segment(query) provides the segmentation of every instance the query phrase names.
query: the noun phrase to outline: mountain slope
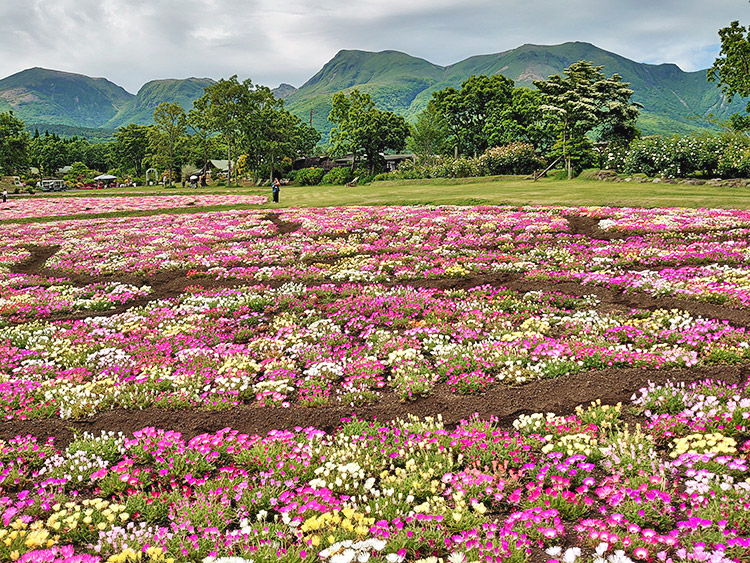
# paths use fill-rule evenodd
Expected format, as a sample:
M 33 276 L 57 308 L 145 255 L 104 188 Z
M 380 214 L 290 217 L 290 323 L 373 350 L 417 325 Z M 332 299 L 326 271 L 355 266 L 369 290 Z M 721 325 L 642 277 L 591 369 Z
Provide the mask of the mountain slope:
M 672 64 L 650 65 L 635 62 L 587 43 L 572 42 L 554 46 L 524 45 L 516 49 L 496 54 L 474 56 L 447 67 L 441 67 L 405 54 L 392 51 L 369 53 L 358 51 L 341 51 L 312 78 L 286 99 L 287 107 L 302 119 L 309 119 L 309 109 L 313 109 L 313 125 L 326 134 L 332 126 L 327 120 L 331 95 L 337 91 L 349 91 L 356 88 L 369 93 L 379 107 L 394 111 L 412 119 L 425 108 L 433 92 L 449 86 L 459 88 L 462 82 L 472 75 L 500 73 L 514 80 L 517 86 L 532 87 L 533 80 L 546 79 L 551 75 L 560 73 L 571 64 L 580 60 L 587 60 L 602 66 L 605 75 L 620 74 L 626 82 L 630 82 L 634 91 L 633 100 L 644 104 L 639 126 L 644 134 L 665 133 L 685 133 L 714 127 L 705 119 L 711 113 L 722 120 L 745 107 L 741 99 L 727 104 L 716 85 L 706 82 L 705 71 L 687 73 Z
M 299 89 L 284 84 L 273 90 L 290 111 L 305 121 L 310 121 L 327 138 L 332 125 L 327 119 L 333 93 L 355 89 L 369 93 L 380 108 L 398 112 L 411 121 L 425 108 L 433 93 L 448 86 L 458 87 L 472 75 L 501 73 L 515 81 L 516 85 L 531 87 L 533 81 L 560 73 L 571 64 L 583 59 L 603 66 L 605 75 L 620 74 L 634 91 L 633 100 L 644 104 L 639 126 L 644 134 L 661 134 L 685 133 L 715 128 L 706 118 L 711 114 L 722 120 L 733 113 L 744 111 L 745 101 L 738 99 L 728 105 L 715 84 L 706 82 L 705 71 L 684 72 L 672 64 L 652 65 L 635 62 L 587 43 L 571 42 L 553 46 L 526 45 L 501 53 L 474 56 L 445 67 L 397 51 L 369 52 L 350 50 L 341 51 Z M 182 80 L 155 80 L 144 85 L 135 96 L 105 79 L 37 68 L 33 68 L 0 80 L 0 112 L 13 109 L 16 115 L 28 124 L 55 132 L 55 126 L 86 128 L 106 128 L 110 131 L 129 123 L 149 124 L 153 122 L 153 110 L 162 102 L 177 102 L 187 111 L 213 80 L 206 78 L 190 78 Z
M 170 79 L 150 81 L 140 88 L 136 96 L 122 107 L 119 112 L 106 123 L 106 127 L 113 129 L 132 123 L 148 125 L 153 123 L 153 116 L 155 108 L 163 102 L 180 104 L 187 113 L 192 107 L 193 101 L 201 97 L 204 93 L 204 89 L 215 81 L 209 78 L 188 78 L 186 79 Z
M 26 122 L 58 124 L 72 126 L 97 128 L 102 126 L 118 112 L 134 96 L 122 88 L 103 78 L 93 78 L 82 75 L 38 68 L 31 68 L 0 80 L 0 112 L 13 110 L 15 115 Z
M 406 115 L 418 93 L 431 89 L 443 78 L 444 68 L 424 60 L 396 51 L 385 51 L 377 53 L 352 50 L 342 50 L 317 73 L 285 100 L 286 108 L 305 121 L 310 120 L 310 110 L 312 110 L 312 125 L 326 134 L 330 131 L 331 125 L 326 118 L 330 112 L 332 94 L 341 91 L 349 91 L 356 88 L 371 95 L 378 107 Z

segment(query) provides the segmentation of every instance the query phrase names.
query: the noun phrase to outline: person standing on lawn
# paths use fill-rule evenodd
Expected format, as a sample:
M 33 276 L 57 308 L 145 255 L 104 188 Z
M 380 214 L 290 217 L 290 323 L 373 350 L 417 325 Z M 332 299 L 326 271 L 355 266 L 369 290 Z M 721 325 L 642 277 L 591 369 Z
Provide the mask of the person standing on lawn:
M 279 200 L 280 188 L 280 183 L 278 179 L 279 178 L 274 178 L 272 185 L 273 202 L 278 204 Z

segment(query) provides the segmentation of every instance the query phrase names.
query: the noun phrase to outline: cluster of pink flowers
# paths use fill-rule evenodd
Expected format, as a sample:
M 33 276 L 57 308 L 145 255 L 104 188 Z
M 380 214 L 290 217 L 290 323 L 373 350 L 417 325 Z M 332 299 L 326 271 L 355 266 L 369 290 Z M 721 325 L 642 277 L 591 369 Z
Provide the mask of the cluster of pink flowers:
M 101 213 L 143 211 L 159 209 L 174 209 L 195 206 L 200 207 L 222 205 L 230 206 L 241 205 L 262 205 L 269 199 L 263 196 L 205 194 L 194 195 L 147 195 L 84 197 L 43 197 L 11 199 L 4 205 L 0 206 L 0 220 L 17 219 L 35 217 L 61 216 L 95 214 Z
M 311 286 L 288 284 L 275 289 L 264 286 L 211 290 L 192 287 L 179 298 L 155 301 L 119 314 L 66 321 L 15 323 L 0 328 L 0 410 L 7 418 L 86 417 L 104 409 L 155 406 L 171 409 L 200 408 L 219 410 L 246 404 L 257 406 L 300 406 L 359 405 L 376 403 L 384 391 L 393 390 L 404 401 L 430 394 L 436 384 L 459 394 L 483 393 L 492 385 L 522 383 L 598 368 L 615 367 L 667 368 L 742 361 L 750 355 L 750 334 L 723 321 L 711 321 L 672 311 L 599 313 L 592 298 L 541 292 L 522 294 L 484 285 L 465 292 L 355 284 Z M 144 290 L 100 288 L 88 300 L 90 309 L 97 303 L 105 310 L 117 297 L 126 300 L 145 295 Z M 5 305 L 9 319 L 42 318 L 53 309 L 40 298 L 28 311 Z
M 746 476 L 750 473 L 747 457 L 685 454 L 671 461 L 663 458 L 650 439 L 626 429 L 617 412 L 593 406 L 556 423 L 549 413 L 542 433 L 523 430 L 530 417 L 513 434 L 497 428 L 495 421 L 472 417 L 450 432 L 438 420 L 413 418 L 384 425 L 352 417 L 332 435 L 312 428 L 270 432 L 267 437 L 245 435 L 228 428 L 187 441 L 177 432 L 147 427 L 130 437 L 111 433 L 81 436 L 64 450 L 57 450 L 52 439 L 41 445 L 32 435 L 0 443 L 1 539 L 14 528 L 23 541 L 0 542 L 0 557 L 36 561 L 118 561 L 130 549 L 148 561 L 228 557 L 310 562 L 352 549 L 379 561 L 405 561 L 461 553 L 466 561 L 506 562 L 544 551 L 559 553 L 559 544 L 595 548 L 598 554 L 623 561 L 686 562 L 700 552 L 719 561 L 740 562 L 750 548 Z M 116 517 L 88 531 L 83 516 L 92 502 L 103 515 L 113 510 Z M 652 386 L 635 404 L 657 404 L 647 398 L 669 390 Z M 748 391 L 713 381 L 713 388 L 734 396 Z M 588 443 L 585 453 L 564 453 L 573 443 Z M 685 408 L 697 408 L 697 385 Z M 636 445 L 647 448 L 629 459 L 628 451 Z M 62 517 L 67 525 L 49 528 Z

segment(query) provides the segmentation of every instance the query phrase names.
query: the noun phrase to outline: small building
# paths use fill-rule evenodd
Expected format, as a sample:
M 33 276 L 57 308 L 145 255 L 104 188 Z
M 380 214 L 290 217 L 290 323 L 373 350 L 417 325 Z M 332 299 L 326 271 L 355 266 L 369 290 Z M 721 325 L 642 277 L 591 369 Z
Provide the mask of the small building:
M 293 161 L 293 170 L 298 170 L 306 168 L 322 168 L 326 173 L 334 168 L 343 167 L 352 167 L 354 160 L 354 155 L 350 154 L 335 159 L 327 156 L 303 157 L 298 158 Z M 391 172 L 395 171 L 402 162 L 413 159 L 413 154 L 397 154 L 389 155 L 382 155 L 385 162 L 386 171 Z M 363 158 L 358 161 L 363 163 Z
M 394 154 L 392 155 L 384 155 L 384 158 L 387 172 L 393 172 L 397 170 L 398 166 L 404 162 L 408 160 L 413 160 L 414 154 Z

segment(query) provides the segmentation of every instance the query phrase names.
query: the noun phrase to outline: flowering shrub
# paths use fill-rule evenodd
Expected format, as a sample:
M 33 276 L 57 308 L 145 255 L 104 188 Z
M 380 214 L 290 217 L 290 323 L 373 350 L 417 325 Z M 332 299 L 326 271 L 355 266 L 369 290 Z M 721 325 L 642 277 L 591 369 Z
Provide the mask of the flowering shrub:
M 698 136 L 648 137 L 634 141 L 629 147 L 615 147 L 602 156 L 602 167 L 612 169 L 629 174 L 644 174 L 652 177 L 659 176 L 671 178 L 684 177 L 698 173 L 711 177 L 717 174 L 724 177 L 747 177 L 750 172 L 750 156 L 747 140 L 734 136 L 720 136 L 706 134 Z
M 519 142 L 515 142 L 508 145 L 487 149 L 483 154 L 476 157 L 464 157 L 456 159 L 443 157 L 428 163 L 420 163 L 409 161 L 402 163 L 394 176 L 405 179 L 426 178 L 458 178 L 484 176 L 530 174 L 536 170 L 544 167 L 544 162 L 535 152 L 533 146 Z

